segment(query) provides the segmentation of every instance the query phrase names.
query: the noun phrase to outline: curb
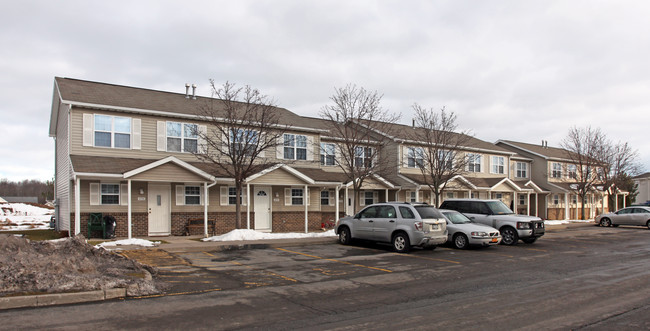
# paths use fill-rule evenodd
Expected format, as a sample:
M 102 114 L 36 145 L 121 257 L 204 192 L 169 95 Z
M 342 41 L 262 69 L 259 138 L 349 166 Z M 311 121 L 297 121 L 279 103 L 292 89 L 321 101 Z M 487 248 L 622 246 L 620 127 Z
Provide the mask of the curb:
M 38 307 L 69 304 L 108 300 L 126 297 L 126 288 L 113 288 L 113 289 L 68 293 L 62 293 L 35 295 L 18 296 L 8 297 L 0 297 L 0 310 L 33 307 Z

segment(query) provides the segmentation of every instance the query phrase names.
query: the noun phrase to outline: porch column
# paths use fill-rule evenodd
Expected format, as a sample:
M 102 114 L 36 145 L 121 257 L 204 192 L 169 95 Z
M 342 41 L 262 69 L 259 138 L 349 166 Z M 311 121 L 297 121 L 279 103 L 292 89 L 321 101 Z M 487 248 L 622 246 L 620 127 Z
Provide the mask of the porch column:
M 132 187 L 132 182 L 130 178 L 127 182 L 127 218 L 128 234 L 128 238 L 131 239 L 132 237 L 132 191 L 131 193 Z
M 389 196 L 388 192 L 389 193 L 388 189 L 385 189 L 385 202 L 388 202 L 389 201 L 389 197 L 387 196 Z
M 527 215 L 530 216 L 530 192 L 527 192 Z
M 417 188 L 416 189 L 416 202 L 419 202 L 420 200 L 420 191 L 419 187 Z
M 203 183 L 204 187 L 204 195 L 203 193 L 204 201 L 203 200 L 204 207 L 204 235 L 207 239 L 208 235 L 208 200 L 209 202 L 208 193 L 208 184 L 209 183 L 205 182 Z
M 348 202 L 349 198 L 348 193 L 348 188 L 346 185 L 345 189 L 344 200 L 345 198 L 344 205 L 344 211 L 347 216 L 348 214 Z
M 567 193 L 564 194 L 565 206 L 565 220 L 568 220 L 569 218 L 569 202 L 568 198 L 569 194 Z
M 74 233 L 75 235 L 80 233 L 81 229 L 80 223 L 81 219 L 80 214 L 80 179 L 81 178 L 77 177 L 75 183 L 74 192 L 75 202 L 74 200 L 75 206 L 75 226 Z
M 250 185 L 248 182 L 246 187 L 247 191 L 247 195 L 246 193 L 247 201 L 247 229 L 250 229 L 250 197 L 251 193 L 250 189 Z
M 335 192 L 335 222 L 338 223 L 339 219 L 339 213 L 340 215 L 339 206 L 339 192 L 340 188 L 341 187 L 337 186 Z
M 538 193 L 535 193 L 535 200 L 536 204 L 535 209 L 535 216 L 538 217 L 539 217 L 539 205 L 538 207 L 539 203 Z
M 626 206 L 626 194 L 623 194 L 623 199 L 624 197 L 623 202 L 623 208 L 627 207 Z
M 618 210 L 619 209 L 618 204 L 618 193 L 616 193 L 615 196 L 615 210 Z
M 308 206 L 309 206 L 307 202 L 308 198 L 308 186 L 306 185 L 304 186 L 304 190 L 305 196 L 303 202 L 305 207 L 304 211 L 305 225 L 305 233 L 308 233 Z

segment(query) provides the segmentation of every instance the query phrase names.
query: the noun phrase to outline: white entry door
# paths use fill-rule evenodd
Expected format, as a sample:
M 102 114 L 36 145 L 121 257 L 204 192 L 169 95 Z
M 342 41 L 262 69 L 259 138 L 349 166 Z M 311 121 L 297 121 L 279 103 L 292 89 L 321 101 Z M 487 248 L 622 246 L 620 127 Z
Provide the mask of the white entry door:
M 268 187 L 255 187 L 254 205 L 255 221 L 255 230 L 262 230 L 271 231 L 271 205 L 270 201 L 271 197 L 271 189 Z
M 171 198 L 171 185 L 149 184 L 148 187 L 148 232 L 149 236 L 166 236 L 171 234 L 171 206 L 170 202 Z

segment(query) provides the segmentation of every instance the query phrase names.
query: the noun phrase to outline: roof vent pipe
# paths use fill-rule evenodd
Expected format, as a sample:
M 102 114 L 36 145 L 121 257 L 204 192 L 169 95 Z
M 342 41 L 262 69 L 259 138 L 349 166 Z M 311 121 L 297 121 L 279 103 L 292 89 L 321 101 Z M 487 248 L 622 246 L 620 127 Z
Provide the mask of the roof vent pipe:
M 196 89 L 197 85 L 196 84 L 192 84 L 192 99 L 196 100 Z
M 412 128 L 415 128 L 415 119 L 412 119 Z
M 186 90 L 186 94 L 185 98 L 189 98 L 189 90 L 190 84 L 188 83 L 185 84 Z

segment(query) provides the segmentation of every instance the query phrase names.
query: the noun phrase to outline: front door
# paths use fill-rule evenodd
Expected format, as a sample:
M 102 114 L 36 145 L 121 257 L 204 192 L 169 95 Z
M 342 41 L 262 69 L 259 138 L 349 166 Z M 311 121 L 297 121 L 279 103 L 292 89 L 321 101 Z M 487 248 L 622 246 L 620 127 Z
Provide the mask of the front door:
M 171 212 L 170 208 L 171 206 L 170 202 L 171 198 L 171 185 L 149 184 L 148 189 L 148 236 L 168 236 L 171 232 Z
M 271 206 L 270 202 L 271 196 L 271 189 L 268 187 L 255 187 L 254 205 L 255 221 L 255 230 L 267 231 L 271 231 Z

